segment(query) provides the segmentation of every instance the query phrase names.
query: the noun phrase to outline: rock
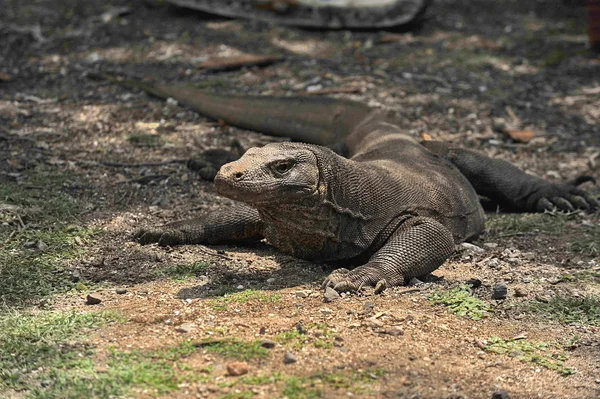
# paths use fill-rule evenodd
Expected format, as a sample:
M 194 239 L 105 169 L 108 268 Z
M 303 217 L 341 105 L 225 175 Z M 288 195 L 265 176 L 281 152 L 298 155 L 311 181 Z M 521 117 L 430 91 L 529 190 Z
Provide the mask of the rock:
M 261 340 L 260 346 L 264 348 L 271 349 L 275 347 L 276 346 L 276 342 L 272 340 L 268 339 L 265 339 Z
M 70 274 L 69 278 L 71 282 L 76 283 L 80 281 L 81 279 L 81 275 L 79 271 L 77 270 L 73 270 Z
M 374 302 L 366 302 L 363 306 L 363 311 L 365 314 L 369 314 L 373 312 L 376 305 Z
M 324 295 L 324 302 L 327 303 L 332 302 L 341 298 L 340 294 L 332 288 L 327 286 Z
M 333 310 L 328 308 L 321 308 L 319 311 L 322 317 L 323 316 L 329 316 L 333 314 Z
M 482 285 L 482 281 L 481 280 L 476 278 L 473 278 L 466 281 L 466 284 L 471 286 L 473 288 L 478 288 Z
M 501 267 L 501 264 L 498 258 L 493 258 L 488 261 L 487 266 L 493 269 L 497 269 Z
M 101 299 L 94 297 L 88 294 L 86 298 L 86 305 L 96 305 L 101 303 L 102 302 Z
M 464 242 L 464 243 L 461 244 L 460 247 L 465 250 L 477 253 L 485 252 L 486 251 L 482 248 L 476 245 L 469 243 Z
M 393 327 L 387 329 L 376 331 L 380 334 L 385 334 L 393 336 L 400 336 L 404 334 L 403 330 L 397 327 Z
M 487 242 L 489 243 L 484 243 L 483 246 L 490 249 L 493 249 L 498 247 L 498 243 L 492 242 Z
M 286 352 L 284 356 L 284 361 L 283 359 L 284 364 L 292 364 L 297 362 L 297 359 L 295 355 L 290 352 Z
M 299 334 L 307 334 L 308 332 L 306 328 L 305 328 L 301 322 L 300 322 L 296 324 L 296 329 Z
M 513 257 L 511 257 L 506 260 L 509 264 L 513 265 L 517 265 L 522 262 L 521 261 L 519 258 Z
M 53 383 L 49 380 L 43 380 L 40 382 L 40 386 L 43 388 L 49 387 Z
M 505 299 L 506 299 L 508 294 L 508 289 L 505 283 L 500 282 L 495 284 L 493 288 L 492 299 L 500 300 Z
M 310 296 L 311 291 L 309 290 L 299 290 L 301 291 L 297 291 L 294 293 L 296 297 L 301 298 L 306 298 Z
M 36 246 L 39 251 L 43 251 L 47 249 L 48 247 L 48 245 L 41 240 L 38 240 L 36 244 Z
M 527 296 L 528 293 L 527 292 L 524 288 L 520 287 L 515 287 L 514 289 L 514 293 L 515 297 L 523 297 Z
M 269 278 L 265 281 L 270 284 L 271 284 L 275 282 L 275 278 Z
M 510 395 L 505 391 L 498 391 L 493 393 L 491 399 L 510 399 Z
M 422 281 L 418 279 L 413 277 L 409 282 L 408 285 L 411 286 L 417 286 L 425 283 Z
M 177 327 L 176 327 L 175 331 L 181 333 L 187 333 L 191 331 L 191 330 L 196 326 L 190 323 L 185 323 L 183 324 L 182 324 Z
M 115 290 L 116 294 L 122 295 L 127 293 L 127 290 L 123 288 L 120 288 Z
M 226 365 L 226 367 L 227 371 L 230 376 L 239 376 L 247 374 L 249 370 L 249 366 L 248 363 L 244 362 L 233 362 Z

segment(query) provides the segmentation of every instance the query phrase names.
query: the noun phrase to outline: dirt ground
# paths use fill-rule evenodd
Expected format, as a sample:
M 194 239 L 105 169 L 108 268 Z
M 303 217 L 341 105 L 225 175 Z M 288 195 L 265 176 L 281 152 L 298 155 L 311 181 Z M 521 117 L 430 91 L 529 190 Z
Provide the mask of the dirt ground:
M 325 304 L 318 285 L 331 269 L 281 254 L 264 242 L 253 246 L 177 247 L 140 246 L 130 238 L 135 229 L 204 213 L 232 204 L 181 162 L 208 148 L 228 148 L 235 138 L 246 148 L 277 139 L 215 123 L 170 101 L 166 102 L 87 76 L 98 71 L 194 85 L 218 92 L 281 95 L 318 95 L 323 91 L 385 109 L 413 136 L 449 140 L 513 162 L 526 171 L 557 183 L 587 174 L 600 181 L 600 57 L 586 50 L 586 9 L 558 0 L 522 1 L 436 0 L 422 26 L 411 32 L 306 30 L 218 17 L 169 7 L 160 1 L 0 0 L 0 209 L 4 264 L 0 269 L 2 279 L 16 282 L 2 296 L 5 311 L 10 312 L 116 311 L 123 319 L 86 333 L 95 371 L 86 384 L 93 387 L 107 371 L 102 359 L 111 351 L 160 350 L 192 341 L 198 349 L 168 364 L 174 370 L 187 370 L 185 378 L 169 389 L 116 378 L 124 390 L 115 395 L 98 391 L 87 397 L 266 398 L 489 398 L 503 390 L 513 398 L 596 398 L 600 396 L 600 231 L 598 214 L 489 216 L 488 232 L 471 248 L 457 253 L 423 284 L 392 289 L 375 296 L 371 289 Z M 24 253 L 40 257 L 59 232 L 91 230 L 92 234 L 73 237 L 76 255 L 52 258 L 47 273 L 15 275 L 9 264 Z M 227 372 L 237 354 L 210 351 L 231 338 L 244 343 L 271 339 L 275 346 L 265 355 L 243 357 L 251 377 L 266 377 L 259 384 Z M 75 391 L 49 391 L 59 380 L 41 381 L 32 373 L 19 389 L 0 384 L 1 397 L 85 397 Z M 435 302 L 434 297 L 453 292 L 471 279 L 475 281 L 468 300 L 486 308 L 484 317 L 464 317 Z M 220 71 L 202 70 L 201 62 L 245 54 L 276 55 L 283 60 L 267 66 Z M 500 353 L 497 338 L 516 345 L 535 344 L 542 355 L 531 358 L 523 346 Z M 506 300 L 492 300 L 493 287 L 500 282 L 509 288 Z M 587 308 L 563 309 L 556 300 L 583 301 Z M 56 217 L 48 206 L 73 206 Z M 98 305 L 86 305 L 87 294 L 102 300 Z M 581 187 L 598 196 L 598 188 L 589 182 Z M 49 239 L 29 238 L 46 231 Z M 43 374 L 53 367 L 48 365 L 37 370 Z

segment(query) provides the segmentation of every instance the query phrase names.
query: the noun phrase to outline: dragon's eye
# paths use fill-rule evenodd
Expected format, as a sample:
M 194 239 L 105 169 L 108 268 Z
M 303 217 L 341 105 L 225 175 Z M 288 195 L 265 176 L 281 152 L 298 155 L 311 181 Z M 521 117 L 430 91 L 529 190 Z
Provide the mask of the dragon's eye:
M 282 161 L 274 162 L 274 163 L 270 165 L 272 170 L 277 173 L 277 174 L 282 175 L 290 171 L 294 165 L 296 163 L 292 160 L 286 160 Z

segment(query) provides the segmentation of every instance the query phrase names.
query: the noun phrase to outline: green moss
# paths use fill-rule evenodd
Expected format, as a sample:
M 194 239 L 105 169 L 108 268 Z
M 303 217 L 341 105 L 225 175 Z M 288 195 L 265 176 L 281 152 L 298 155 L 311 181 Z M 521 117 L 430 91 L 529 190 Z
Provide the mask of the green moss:
M 460 316 L 469 318 L 473 320 L 479 320 L 485 317 L 490 309 L 489 305 L 471 294 L 471 288 L 466 285 L 462 285 L 448 292 L 436 292 L 428 296 L 428 298 L 433 304 L 446 306 L 454 313 Z
M 565 366 L 564 362 L 567 358 L 567 356 L 557 351 L 552 351 L 550 345 L 544 342 L 534 342 L 527 340 L 504 340 L 500 338 L 494 337 L 485 345 L 485 351 L 514 357 L 523 362 L 535 364 L 548 369 L 553 370 L 564 376 L 573 374 L 574 370 Z
M 563 323 L 571 323 L 575 322 L 590 325 L 600 326 L 600 298 L 591 296 L 582 297 L 558 296 L 551 299 L 546 303 L 536 301 L 529 304 L 528 309 L 533 312 L 544 314 L 545 316 Z
M 270 303 L 278 301 L 281 297 L 280 295 L 258 290 L 248 289 L 243 291 L 229 294 L 225 294 L 222 298 L 208 301 L 208 305 L 215 310 L 226 310 L 229 305 L 235 303 L 246 303 L 252 301 Z
M 206 351 L 216 353 L 224 357 L 242 360 L 250 360 L 256 358 L 264 358 L 268 357 L 269 351 L 261 346 L 261 341 L 243 342 L 232 339 L 233 340 L 225 340 L 202 342 L 197 345 L 203 347 Z
M 194 263 L 169 266 L 165 268 L 158 269 L 154 271 L 154 274 L 159 277 L 169 277 L 176 281 L 183 281 L 188 279 L 197 277 L 206 272 L 208 264 L 204 262 L 194 262 Z
M 333 332 L 331 331 L 326 323 L 317 323 L 308 325 L 306 333 L 298 331 L 297 329 L 281 332 L 274 337 L 276 341 L 286 346 L 297 349 L 300 349 L 307 345 L 312 344 L 314 347 L 324 349 L 329 349 L 333 348 L 335 339 Z

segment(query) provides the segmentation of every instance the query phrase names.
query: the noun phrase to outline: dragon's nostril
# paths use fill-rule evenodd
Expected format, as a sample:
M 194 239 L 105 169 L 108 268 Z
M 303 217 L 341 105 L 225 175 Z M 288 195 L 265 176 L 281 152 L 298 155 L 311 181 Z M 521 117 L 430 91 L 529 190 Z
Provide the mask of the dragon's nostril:
M 233 178 L 236 180 L 238 180 L 242 179 L 243 175 L 243 172 L 237 172 L 233 174 Z

